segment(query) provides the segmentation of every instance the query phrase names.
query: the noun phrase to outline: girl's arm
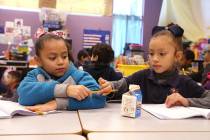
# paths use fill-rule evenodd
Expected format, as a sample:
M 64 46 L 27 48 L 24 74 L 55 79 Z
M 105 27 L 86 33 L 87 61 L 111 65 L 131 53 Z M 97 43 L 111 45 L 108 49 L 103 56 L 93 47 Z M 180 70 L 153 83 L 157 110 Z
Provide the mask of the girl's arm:
M 88 97 L 81 101 L 79 101 L 73 98 L 69 98 L 68 105 L 67 109 L 70 110 L 86 109 L 92 109 L 103 108 L 105 106 L 106 102 L 106 96 L 104 96 L 97 94 L 93 94 L 89 96 Z
M 206 90 L 202 95 L 200 98 L 187 98 L 189 102 L 189 106 L 196 107 L 206 108 L 210 108 L 210 90 Z
M 21 105 L 25 105 L 29 106 L 38 104 L 42 104 L 52 100 L 54 99 L 54 86 L 59 83 L 56 81 L 38 82 L 37 77 L 36 71 L 32 70 L 34 71 L 29 72 L 26 77 L 22 80 L 17 90 L 19 97 L 18 101 Z
M 180 105 L 183 106 L 190 106 L 195 107 L 206 108 L 210 108 L 210 91 L 208 90 L 206 90 L 202 95 L 200 98 L 184 98 L 181 94 L 177 93 L 174 93 L 168 96 L 165 102 L 165 103 L 167 107 L 180 106 Z
M 40 104 L 32 106 L 26 106 L 26 108 L 32 111 L 37 112 L 45 112 L 55 110 L 71 110 L 88 109 L 92 109 L 103 108 L 105 106 L 106 102 L 106 98 L 107 97 L 96 94 L 94 94 L 90 96 L 81 101 L 79 101 L 76 99 L 70 97 L 68 98 L 56 98 L 56 100 L 53 100 L 43 104 Z
M 101 87 L 100 94 L 105 95 L 107 95 L 111 93 L 113 89 L 114 90 L 116 90 L 118 91 L 114 94 L 121 94 L 125 93 L 128 89 L 128 85 L 125 78 L 123 78 L 117 81 L 107 81 L 102 78 L 99 78 L 99 83 Z M 116 96 L 118 96 L 116 95 L 114 95 Z
M 72 77 L 75 81 L 77 85 L 82 85 L 86 87 L 91 90 L 97 90 L 99 89 L 99 85 L 98 84 L 92 76 L 88 73 L 83 71 L 78 70 L 74 70 L 76 71 L 71 75 Z
M 177 92 L 175 92 L 173 93 L 166 98 L 165 103 L 167 107 L 180 106 L 185 106 L 185 107 L 189 106 L 189 100 L 188 102 L 187 98 L 185 98 L 180 94 Z

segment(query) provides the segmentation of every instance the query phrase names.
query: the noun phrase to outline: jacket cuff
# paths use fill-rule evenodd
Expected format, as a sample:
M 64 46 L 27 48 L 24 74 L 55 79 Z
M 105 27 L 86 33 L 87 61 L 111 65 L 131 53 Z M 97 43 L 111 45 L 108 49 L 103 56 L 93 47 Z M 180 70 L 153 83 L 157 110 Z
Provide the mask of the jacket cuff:
M 68 106 L 68 100 L 69 102 L 68 98 L 56 98 L 57 108 L 57 110 L 67 110 Z
M 62 98 L 67 97 L 66 91 L 68 84 L 56 84 L 55 88 L 54 89 L 54 96 L 57 97 L 61 97 Z

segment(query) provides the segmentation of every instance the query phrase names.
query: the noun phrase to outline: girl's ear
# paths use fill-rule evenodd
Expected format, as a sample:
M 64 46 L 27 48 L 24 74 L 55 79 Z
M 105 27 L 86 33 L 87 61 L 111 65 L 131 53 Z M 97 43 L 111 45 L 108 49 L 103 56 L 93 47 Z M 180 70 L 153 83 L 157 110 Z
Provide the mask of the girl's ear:
M 183 56 L 183 51 L 177 51 L 175 55 L 177 62 L 181 62 L 182 59 L 184 55 Z
M 36 56 L 34 58 L 38 65 L 38 66 L 42 66 L 41 62 L 40 57 Z

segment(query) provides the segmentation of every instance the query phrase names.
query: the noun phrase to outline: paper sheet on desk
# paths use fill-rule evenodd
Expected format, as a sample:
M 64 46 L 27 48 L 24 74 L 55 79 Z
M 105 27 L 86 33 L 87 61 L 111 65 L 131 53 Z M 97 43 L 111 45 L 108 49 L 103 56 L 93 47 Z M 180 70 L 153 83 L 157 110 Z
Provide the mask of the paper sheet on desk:
M 189 107 L 177 106 L 169 108 L 166 107 L 165 104 L 143 104 L 142 107 L 144 110 L 152 114 L 160 119 L 182 119 L 189 118 L 193 117 L 200 116 L 204 117 L 208 119 L 210 118 L 210 109 L 197 108 L 193 107 Z
M 42 115 L 55 113 L 59 113 L 61 111 L 52 110 L 54 111 L 44 112 L 33 112 L 29 110 L 28 110 L 23 106 L 15 102 L 0 100 L 0 118 L 11 118 L 15 116 L 16 115 L 29 116 Z

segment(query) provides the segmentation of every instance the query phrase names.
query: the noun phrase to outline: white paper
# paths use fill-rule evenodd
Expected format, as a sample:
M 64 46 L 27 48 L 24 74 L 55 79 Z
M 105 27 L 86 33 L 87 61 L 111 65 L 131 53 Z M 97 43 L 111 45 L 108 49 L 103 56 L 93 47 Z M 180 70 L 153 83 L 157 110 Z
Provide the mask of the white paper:
M 165 104 L 144 104 L 142 107 L 144 110 L 148 112 L 161 119 L 183 119 L 192 117 L 199 116 L 207 117 L 208 116 L 203 114 L 205 113 L 200 113 L 199 110 L 201 111 L 204 110 L 210 114 L 210 109 L 208 109 L 196 108 L 196 110 L 191 107 L 175 106 L 176 107 L 167 108 Z

